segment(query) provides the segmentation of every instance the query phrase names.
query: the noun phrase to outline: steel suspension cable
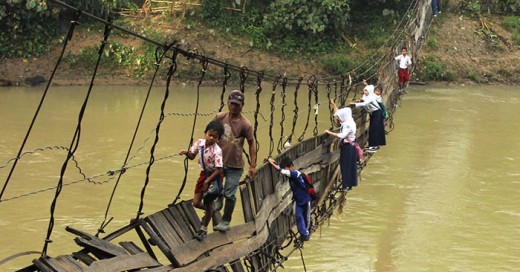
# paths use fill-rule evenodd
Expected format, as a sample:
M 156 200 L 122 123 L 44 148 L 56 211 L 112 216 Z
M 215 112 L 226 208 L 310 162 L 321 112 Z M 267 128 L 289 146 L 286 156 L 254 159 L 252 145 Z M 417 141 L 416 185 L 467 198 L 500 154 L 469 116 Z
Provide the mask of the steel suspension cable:
M 146 176 L 144 184 L 142 190 L 141 190 L 139 207 L 135 219 L 138 220 L 142 214 L 142 210 L 144 206 L 144 197 L 146 190 L 148 184 L 150 179 L 150 172 L 151 168 L 155 161 L 154 154 L 156 146 L 159 140 L 159 134 L 162 123 L 164 119 L 164 109 L 169 96 L 171 80 L 177 68 L 177 61 L 178 51 L 175 50 L 172 55 L 170 64 L 168 72 L 166 87 L 163 100 L 161 106 L 161 110 L 158 122 L 157 123 L 155 131 L 155 136 L 154 141 L 150 150 L 150 157 L 148 165 L 146 171 Z
M 144 114 L 151 92 L 154 83 L 160 67 L 162 61 L 169 49 L 173 44 L 169 45 L 171 46 L 157 47 L 155 51 L 155 70 L 148 89 L 134 132 L 127 153 L 120 171 L 118 171 L 117 179 L 108 202 L 104 216 L 104 219 L 97 231 L 96 235 L 97 237 L 100 233 L 104 233 L 104 229 L 113 218 L 107 221 L 109 211 L 117 188 L 121 179 L 122 174 L 126 172 L 126 167 L 138 132 L 140 127 L 141 122 L 143 118 Z M 163 48 L 163 52 L 158 56 L 159 49 Z
M 8 175 L 5 181 L 2 189 L 0 193 L 0 202 L 2 201 L 2 197 L 7 187 L 11 177 L 16 167 L 19 160 L 24 147 L 28 139 L 37 118 L 42 107 L 53 79 L 58 68 L 61 62 L 69 42 L 72 39 L 75 28 L 78 24 L 79 17 L 81 16 L 81 12 L 79 9 L 75 14 L 73 19 L 70 23 L 69 29 L 60 54 L 51 74 L 41 98 L 38 106 L 31 122 L 24 138 Z
M 303 77 L 300 77 L 295 87 L 294 94 L 294 105 L 295 107 L 293 111 L 294 115 L 293 116 L 292 127 L 290 135 L 287 138 L 287 143 L 291 144 L 292 138 L 294 136 L 295 132 L 296 125 L 298 117 L 299 110 L 298 105 L 298 93 L 301 86 L 301 82 L 303 81 Z
M 110 34 L 111 26 L 107 24 L 105 27 L 103 40 L 100 47 L 96 64 L 93 73 L 87 94 L 86 95 L 83 104 L 79 113 L 77 126 L 73 137 L 71 142 L 67 156 L 63 164 L 61 169 L 60 176 L 56 189 L 55 195 L 51 205 L 50 212 L 50 217 L 49 224 L 45 241 L 44 246 L 42 252 L 42 256 L 46 256 L 48 244 L 52 242 L 50 238 L 53 230 L 54 224 L 54 214 L 58 198 L 62 190 L 64 176 L 66 171 L 69 160 L 73 157 L 79 145 L 81 133 L 81 125 L 92 90 L 102 56 Z
M 221 100 L 221 104 L 218 111 L 221 112 L 223 109 L 225 105 L 224 98 L 227 86 L 227 83 L 230 78 L 231 78 L 231 74 L 229 71 L 228 65 L 225 65 L 224 68 L 224 77 L 222 90 L 220 98 Z
M 316 76 L 314 75 L 313 75 L 307 80 L 308 92 L 308 104 L 307 109 L 308 111 L 306 123 L 303 131 L 301 135 L 298 139 L 299 142 L 301 142 L 304 138 L 306 131 L 309 125 L 310 116 L 312 108 L 311 106 L 313 89 L 313 85 L 316 80 Z
M 271 157 L 274 150 L 274 142 L 272 130 L 274 121 L 274 115 L 275 107 L 274 103 L 276 94 L 276 89 L 278 84 L 281 77 L 281 75 L 277 77 L 273 83 L 273 87 L 272 88 L 270 104 L 271 106 L 270 119 L 269 130 L 270 146 L 269 150 L 268 157 Z
M 188 149 L 190 148 L 193 143 L 193 141 L 194 133 L 197 121 L 198 112 L 200 100 L 200 86 L 201 86 L 208 67 L 208 62 L 204 60 L 200 62 L 202 66 L 201 73 L 197 87 L 196 103 L 195 107 L 195 111 L 190 138 L 189 144 L 188 145 Z M 188 167 L 188 157 L 185 157 L 184 162 L 184 169 L 185 171 L 183 181 L 176 197 L 172 203 L 172 205 L 175 205 L 180 198 L 181 193 L 182 193 L 187 181 Z
M 262 91 L 262 84 L 263 74 L 259 74 L 258 76 L 257 74 L 257 89 L 255 93 L 256 97 L 256 109 L 254 113 L 254 133 L 256 149 L 257 153 L 259 152 L 260 145 L 259 145 L 257 133 L 258 123 L 258 115 L 260 111 L 260 95 Z
M 285 104 L 286 95 L 287 79 L 285 76 L 282 80 L 281 102 L 281 114 L 280 127 L 281 129 L 277 149 L 279 155 L 282 152 L 283 146 L 284 126 L 285 116 L 285 110 L 286 102 Z

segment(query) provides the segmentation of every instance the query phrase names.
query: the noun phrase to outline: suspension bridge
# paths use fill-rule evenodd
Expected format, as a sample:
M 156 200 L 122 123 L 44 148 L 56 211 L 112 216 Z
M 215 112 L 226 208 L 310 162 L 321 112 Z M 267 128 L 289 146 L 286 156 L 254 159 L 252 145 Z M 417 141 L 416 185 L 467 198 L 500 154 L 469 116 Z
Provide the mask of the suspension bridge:
M 310 175 L 320 196 L 312 205 L 312 234 L 330 217 L 341 202 L 345 200 L 347 192 L 340 189 L 339 141 L 318 131 L 317 109 L 320 104 L 319 98 L 325 96 L 329 99 L 336 99 L 341 106 L 354 99 L 361 88 L 361 78 L 377 79 L 384 89 L 383 100 L 390 113 L 390 120 L 387 125 L 387 133 L 393 129 L 392 114 L 396 110 L 401 94 L 397 89 L 395 57 L 404 45 L 415 59 L 426 38 L 432 17 L 431 0 L 414 0 L 399 24 L 385 44 L 361 66 L 343 75 L 324 77 L 313 75 L 307 78 L 273 75 L 228 64 L 196 52 L 180 48 L 175 43 L 164 44 L 137 34 L 57 0 L 51 0 L 55 4 L 74 11 L 67 36 L 63 44 L 62 55 L 57 61 L 17 156 L 0 166 L 0 170 L 10 170 L 0 194 L 1 203 L 41 192 L 32 192 L 9 198 L 3 197 L 18 163 L 32 153 L 58 149 L 67 151 L 67 155 L 62 165 L 57 185 L 43 190 L 53 190 L 55 194 L 50 209 L 50 218 L 46 237 L 40 257 L 18 271 L 233 271 L 273 271 L 281 267 L 288 256 L 280 252 L 292 246 L 289 255 L 303 248 L 297 241 L 293 226 L 293 209 L 289 186 L 278 173 L 265 163 L 258 167 L 256 176 L 244 178 L 239 189 L 244 222 L 234 225 L 228 233 L 212 232 L 202 242 L 194 238 L 194 233 L 200 229 L 200 220 L 190 200 L 180 198 L 186 183 L 186 175 L 173 203 L 164 203 L 164 209 L 147 215 L 143 211 L 144 197 L 151 180 L 150 172 L 155 161 L 165 158 L 156 158 L 154 152 L 161 143 L 159 135 L 163 120 L 170 115 L 164 110 L 168 98 L 175 88 L 172 82 L 181 56 L 201 65 L 201 72 L 197 88 L 197 98 L 206 71 L 211 68 L 222 69 L 222 92 L 220 97 L 221 107 L 209 115 L 222 111 L 230 77 L 238 78 L 241 91 L 257 99 L 253 125 L 257 148 L 267 144 L 258 141 L 257 132 L 260 118 L 269 122 L 268 156 L 276 158 L 283 156 L 294 158 L 295 167 Z M 106 179 L 98 183 L 114 182 L 115 186 L 107 207 L 104 219 L 95 235 L 70 226 L 65 229 L 75 236 L 74 240 L 81 250 L 57 256 L 49 256 L 47 251 L 52 241 L 56 207 L 60 205 L 61 189 L 65 186 L 84 181 L 91 181 L 100 176 L 88 176 L 82 172 L 74 153 L 79 146 L 83 120 L 91 93 L 96 91 L 94 85 L 104 46 L 110 43 L 110 34 L 119 30 L 156 46 L 156 71 L 150 83 L 149 93 L 159 72 L 167 71 L 167 82 L 159 116 L 149 145 L 150 159 L 145 163 L 146 175 L 141 191 L 141 200 L 135 217 L 126 225 L 106 235 L 104 229 L 111 221 L 108 214 L 117 186 L 127 171 L 134 171 L 135 165 L 129 165 L 136 144 L 135 139 L 147 102 L 142 106 L 130 146 L 121 167 L 102 174 Z M 28 151 L 24 149 L 40 110 L 52 85 L 53 78 L 76 27 L 84 16 L 104 24 L 103 38 L 89 88 L 79 113 L 75 132 L 68 147 L 57 146 Z M 353 114 L 357 124 L 357 142 L 363 147 L 367 143 L 369 117 L 366 111 L 356 110 Z M 261 115 L 259 96 L 267 85 L 271 85 L 271 113 L 267 116 Z M 285 113 L 291 97 L 295 98 L 291 131 L 284 132 Z M 67 183 L 64 178 L 67 168 L 77 167 L 84 179 Z M 296 123 L 301 111 L 307 112 L 303 132 L 296 134 Z M 199 116 L 198 103 L 195 112 L 186 117 L 193 117 L 191 139 Z M 299 109 L 297 98 L 300 93 L 307 94 L 307 104 Z M 363 161 L 358 163 L 358 172 L 362 171 L 372 155 L 367 153 Z M 281 133 L 279 138 L 273 136 L 271 131 L 279 121 Z M 329 105 L 330 125 L 333 128 L 332 109 Z M 282 114 L 282 120 L 275 120 L 275 112 Z M 305 136 L 314 124 L 311 135 Z M 279 107 L 273 104 L 278 97 Z M 135 233 L 127 239 L 128 233 Z

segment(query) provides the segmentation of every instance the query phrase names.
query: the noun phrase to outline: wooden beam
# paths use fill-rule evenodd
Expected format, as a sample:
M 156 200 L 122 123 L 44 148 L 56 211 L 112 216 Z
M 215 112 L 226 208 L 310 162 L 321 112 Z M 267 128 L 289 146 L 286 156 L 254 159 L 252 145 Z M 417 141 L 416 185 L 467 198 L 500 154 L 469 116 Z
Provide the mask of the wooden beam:
M 240 258 L 258 249 L 266 242 L 269 235 L 269 229 L 267 226 L 272 224 L 272 223 L 282 212 L 288 208 L 292 208 L 291 205 L 293 202 L 291 198 L 286 196 L 289 189 L 288 183 L 279 183 L 274 193 L 265 198 L 259 213 L 257 214 L 255 222 L 256 235 L 246 240 L 223 246 L 213 252 L 210 257 L 204 258 L 196 262 L 184 267 L 174 269 L 171 271 L 180 272 L 205 271 L 213 267 L 231 262 Z
M 133 255 L 124 255 L 115 257 L 110 259 L 100 260 L 93 263 L 87 268 L 83 271 L 88 272 L 111 272 L 126 271 L 135 269 L 146 268 L 151 268 L 160 266 L 162 265 L 152 258 L 146 253 L 141 253 Z

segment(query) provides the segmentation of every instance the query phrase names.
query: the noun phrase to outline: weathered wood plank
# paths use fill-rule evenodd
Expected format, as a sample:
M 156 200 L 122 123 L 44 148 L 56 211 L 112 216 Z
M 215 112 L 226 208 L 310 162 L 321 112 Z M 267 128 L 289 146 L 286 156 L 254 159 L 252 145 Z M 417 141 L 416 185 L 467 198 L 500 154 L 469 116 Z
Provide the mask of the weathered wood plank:
M 113 272 L 126 271 L 136 269 L 147 268 L 151 267 L 151 268 L 160 266 L 162 265 L 152 258 L 146 253 L 141 253 L 134 255 L 121 255 L 110 259 L 100 260 L 93 263 L 83 271 L 88 272 Z
M 184 241 L 185 242 L 190 239 L 192 238 L 193 232 L 189 229 L 188 224 L 185 219 L 181 214 L 177 206 L 169 206 L 168 210 L 171 216 L 167 216 L 168 220 L 174 220 L 176 225 L 175 226 L 179 234 Z
M 73 251 L 72 256 L 84 263 L 84 264 L 89 265 L 95 261 L 96 261 L 96 259 L 89 255 L 87 251 L 85 250 L 80 250 L 82 251 L 74 252 Z
M 125 249 L 126 251 L 132 255 L 139 254 L 137 253 L 141 253 L 145 252 L 134 243 L 135 242 L 129 241 L 121 241 L 120 243 L 119 241 L 119 245 Z
M 189 222 L 194 231 L 198 231 L 199 230 L 201 226 L 200 219 L 195 211 L 191 201 L 183 201 L 179 204 L 187 221 Z
M 242 264 L 239 259 L 235 261 L 230 263 L 230 266 L 233 272 L 247 272 L 244 269 Z
M 178 262 L 171 252 L 171 248 L 163 241 L 161 237 L 159 237 L 155 231 L 144 219 L 140 219 L 141 226 L 150 237 L 151 243 L 154 245 L 158 246 L 161 251 L 163 252 L 170 262 L 176 266 L 178 266 Z
M 173 228 L 163 214 L 164 210 L 157 213 L 151 215 L 145 218 L 145 221 L 148 221 L 151 226 L 156 232 L 165 242 L 170 248 L 175 247 L 183 243 L 182 239 L 174 232 Z
M 55 272 L 45 263 L 40 260 L 41 258 L 39 259 L 33 259 L 33 263 L 37 268 L 43 272 Z
M 181 266 L 190 263 L 203 255 L 204 253 L 209 252 L 224 245 L 232 243 L 236 241 L 246 239 L 253 236 L 255 232 L 255 223 L 252 222 L 247 223 L 232 227 L 228 232 L 214 232 L 209 234 L 204 240 L 200 241 L 194 239 L 186 243 L 179 247 L 172 249 L 172 253 L 178 261 Z
M 169 206 L 169 209 L 172 214 L 177 220 L 177 221 L 182 222 L 181 225 L 184 225 L 186 233 L 190 233 L 192 236 L 197 230 L 199 230 L 194 228 L 194 227 L 183 208 L 180 204 L 176 204 L 178 205 Z
M 256 235 L 248 239 L 225 245 L 220 248 L 212 252 L 211 257 L 202 259 L 196 262 L 186 266 L 172 270 L 178 272 L 205 271 L 212 267 L 222 264 L 228 263 L 254 251 L 264 244 L 270 234 L 267 226 L 272 224 L 272 223 L 286 208 L 292 204 L 292 199 L 286 196 L 290 186 L 286 183 L 278 185 L 274 193 L 266 197 L 255 221 Z
M 239 187 L 241 195 L 242 204 L 244 217 L 245 222 L 249 222 L 253 220 L 254 220 L 253 205 L 252 207 L 253 204 L 251 200 L 250 189 L 251 185 L 249 182 L 244 185 Z
M 127 252 L 122 248 L 105 241 L 96 237 L 91 237 L 90 239 L 81 237 L 77 237 L 73 240 L 75 240 L 77 244 L 84 247 L 94 254 L 97 258 L 105 258 L 113 256 L 122 255 L 127 255 Z

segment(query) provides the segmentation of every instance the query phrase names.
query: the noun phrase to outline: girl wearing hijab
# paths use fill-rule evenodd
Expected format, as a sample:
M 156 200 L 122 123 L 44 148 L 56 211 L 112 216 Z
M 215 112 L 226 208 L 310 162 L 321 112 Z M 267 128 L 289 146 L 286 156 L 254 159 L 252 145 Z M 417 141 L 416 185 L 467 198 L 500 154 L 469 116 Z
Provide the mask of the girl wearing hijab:
M 386 139 L 384 123 L 384 115 L 381 109 L 378 104 L 378 96 L 374 92 L 374 88 L 368 88 L 368 86 L 372 86 L 374 85 L 369 85 L 364 88 L 364 94 L 361 101 L 360 99 L 357 103 L 349 103 L 357 108 L 360 107 L 365 109 L 370 113 L 369 137 L 368 141 L 369 145 L 367 152 L 371 152 L 373 153 L 379 151 L 379 146 L 386 145 Z
M 350 108 L 345 108 L 339 109 L 332 98 L 330 101 L 333 106 L 334 115 L 341 124 L 341 128 L 339 133 L 336 133 L 329 130 L 325 130 L 325 133 L 341 139 L 343 139 L 340 152 L 340 165 L 342 177 L 342 190 L 351 190 L 353 187 L 358 185 L 357 168 L 356 152 L 355 147 L 351 144 L 354 144 L 356 132 L 356 124 L 352 116 L 352 112 Z

